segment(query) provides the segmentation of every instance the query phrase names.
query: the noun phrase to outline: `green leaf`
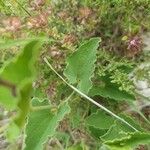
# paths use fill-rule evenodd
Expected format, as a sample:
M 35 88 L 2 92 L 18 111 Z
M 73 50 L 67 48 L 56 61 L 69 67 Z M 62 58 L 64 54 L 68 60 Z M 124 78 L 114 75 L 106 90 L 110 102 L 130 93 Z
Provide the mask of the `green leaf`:
M 92 89 L 90 91 L 90 95 L 93 96 L 98 95 L 96 96 L 101 96 L 101 97 L 113 99 L 119 101 L 131 101 L 135 100 L 134 96 L 131 95 L 124 91 L 120 91 L 119 89 L 114 86 L 107 85 L 104 87 L 100 87 L 100 86 L 98 87 L 94 86 L 96 87 L 92 87 Z
M 0 39 L 0 46 L 1 44 L 0 49 L 6 49 L 11 48 L 15 46 L 16 47 L 17 46 L 21 46 L 25 45 L 34 40 L 39 40 L 40 41 L 44 40 L 45 42 L 45 38 L 43 37 L 32 37 L 34 38 L 20 39 L 14 39 L 16 40 L 8 39 L 4 40 L 6 39 Z
M 136 132 L 128 126 L 117 120 L 111 127 L 107 132 L 106 134 L 101 137 L 102 141 L 107 144 L 108 143 L 115 143 L 117 141 L 123 141 L 125 139 L 130 139 L 131 135 L 133 135 L 137 133 L 144 133 L 144 131 L 140 126 L 138 123 L 128 116 L 124 115 L 121 115 L 121 117 L 129 123 L 139 131 L 137 132 Z
M 15 120 L 15 122 L 19 127 L 23 127 L 26 121 L 26 118 L 29 112 L 30 108 L 30 103 L 32 92 L 32 82 L 28 82 L 30 83 L 24 85 L 20 90 L 20 97 L 18 103 L 18 112 L 19 112 L 17 116 L 16 115 L 14 122 Z
M 0 84 L 0 104 L 4 106 L 5 108 L 10 109 L 15 109 L 15 108 L 17 104 L 17 97 L 13 96 L 12 91 L 9 90 L 11 89 L 1 86 Z
M 11 115 L 13 122 L 9 122 L 12 124 L 15 123 L 18 128 L 22 128 L 26 122 L 26 118 L 29 112 L 31 96 L 33 91 L 32 84 L 36 77 L 35 63 L 40 51 L 40 48 L 44 42 L 48 40 L 47 38 L 40 39 L 38 37 L 37 39 L 33 39 L 29 41 L 24 48 L 14 59 L 9 62 L 6 63 L 0 70 L 0 104 L 6 108 L 6 109 L 15 111 L 15 117 Z M 11 131 L 13 131 L 15 126 L 10 125 L 9 127 L 8 125 L 8 129 L 6 134 L 11 136 L 7 136 L 12 140 L 15 139 L 18 134 L 15 134 Z M 10 43 L 16 45 L 16 43 L 19 44 L 19 40 L 18 43 L 14 41 L 14 42 Z M 6 45 L 6 43 L 3 44 Z M 10 46 L 9 43 L 8 46 Z
M 131 117 L 124 114 L 121 114 L 120 117 L 121 117 L 126 121 L 129 123 L 135 128 L 139 131 L 141 132 L 145 132 L 145 131 L 136 120 L 132 119 Z M 130 128 L 126 125 L 121 123 L 122 122 L 117 122 L 118 126 L 120 126 L 121 129 L 127 132 L 132 132 L 134 131 L 130 129 L 132 128 Z
M 123 147 L 119 148 L 121 147 L 111 146 L 103 144 L 103 148 L 102 146 L 100 150 L 134 150 L 132 148 L 128 147 L 129 148 L 125 147 Z
M 25 146 L 25 150 L 42 150 L 43 144 L 44 143 L 45 143 L 48 138 L 48 137 L 52 137 L 55 133 L 57 131 L 55 131 L 58 126 L 60 121 L 64 118 L 64 116 L 70 112 L 70 108 L 68 104 L 68 102 L 63 102 L 59 107 L 56 114 L 53 113 L 49 110 L 51 109 L 45 109 L 38 111 L 34 111 L 30 113 L 27 126 L 26 127 L 26 133 Z M 42 105 L 43 101 L 40 105 L 40 102 L 37 101 L 36 103 L 38 107 L 39 106 Z
M 100 137 L 107 133 L 108 129 L 101 129 L 95 128 L 91 126 L 88 127 L 88 128 L 90 135 L 91 135 L 98 140 L 100 140 Z
M 128 134 L 128 137 L 116 140 L 117 141 L 106 142 L 106 144 L 110 146 L 112 149 L 117 150 L 117 149 L 120 150 L 131 150 L 137 147 L 138 145 L 143 144 L 150 144 L 150 133 L 134 132 L 136 133 L 132 133 Z
M 89 131 L 91 135 L 97 139 L 100 139 L 101 136 L 107 133 L 108 129 L 111 127 L 114 122 L 114 120 L 111 116 L 107 115 L 103 112 L 99 110 L 95 113 L 93 113 L 88 117 L 86 118 L 85 123 L 88 128 Z
M 102 141 L 106 142 L 110 141 L 114 141 L 118 139 L 124 138 L 128 138 L 128 136 L 125 131 L 122 130 L 119 125 L 115 124 L 113 124 L 106 134 L 105 134 L 101 137 Z
M 19 57 L 15 57 L 13 61 L 12 61 L 2 68 L 0 72 L 0 76 L 1 80 L 7 81 L 8 82 L 14 85 L 18 86 L 22 86 L 23 83 L 28 81 L 25 80 L 32 79 L 33 79 L 35 74 L 35 66 L 34 68 L 36 58 L 39 53 L 39 49 L 43 43 L 44 42 L 37 41 L 39 40 L 35 40 L 27 44 L 23 50 L 18 56 Z
M 70 121 L 72 125 L 72 128 L 78 128 L 80 126 L 82 118 L 80 113 L 78 112 L 76 113 L 72 113 L 70 117 Z
M 0 104 L 9 109 L 15 109 L 16 105 L 17 105 L 18 101 L 22 99 L 20 93 L 26 84 L 32 84 L 32 83 L 35 78 L 36 73 L 34 65 L 35 65 L 35 61 L 39 53 L 39 50 L 44 41 L 33 40 L 25 46 L 25 48 L 21 51 L 19 55 L 15 57 L 12 61 L 7 63 L 0 71 Z
M 106 77 L 102 77 L 104 78 L 101 78 L 101 82 L 102 80 L 103 84 L 98 86 L 93 86 L 90 91 L 89 94 L 92 96 L 96 96 L 94 95 L 100 96 L 106 98 L 115 99 L 113 100 L 122 101 L 131 101 L 135 100 L 135 97 L 134 96 L 130 94 L 125 91 L 120 91 L 118 86 L 115 84 L 111 83 L 111 82 L 110 78 Z
M 68 79 L 71 84 L 73 84 L 77 83 L 78 85 L 79 91 L 80 89 L 83 93 L 87 94 L 92 85 L 91 80 L 91 76 L 92 78 L 95 69 L 95 65 L 94 64 L 96 60 L 96 56 L 98 45 L 99 47 L 100 38 L 93 38 L 86 42 L 78 48 L 78 50 L 73 53 L 67 60 L 67 66 L 65 71 L 64 72 L 65 75 Z
M 6 133 L 7 140 L 10 142 L 14 142 L 14 139 L 19 136 L 20 132 L 20 130 L 17 125 L 13 122 L 12 121 L 9 125 L 9 126 Z
M 106 130 L 104 129 L 109 129 L 112 125 L 114 122 L 114 120 L 111 116 L 107 115 L 103 112 L 99 110 L 97 112 L 92 114 L 88 117 L 87 117 L 85 121 L 86 125 L 91 126 L 98 129 L 102 129 Z
M 85 145 L 83 141 L 81 143 L 74 145 L 66 149 L 69 150 L 88 150 L 89 148 Z
M 116 120 L 116 124 L 112 125 L 112 126 L 108 131 L 106 134 L 101 137 L 102 141 L 109 146 L 110 146 L 110 149 L 115 150 L 131 150 L 140 144 L 149 144 L 150 142 L 150 133 L 144 133 L 138 124 L 135 123 L 131 118 L 125 117 L 123 118 L 127 121 L 139 130 L 140 131 L 136 132 L 132 130 L 128 126 L 124 125 L 117 121 Z

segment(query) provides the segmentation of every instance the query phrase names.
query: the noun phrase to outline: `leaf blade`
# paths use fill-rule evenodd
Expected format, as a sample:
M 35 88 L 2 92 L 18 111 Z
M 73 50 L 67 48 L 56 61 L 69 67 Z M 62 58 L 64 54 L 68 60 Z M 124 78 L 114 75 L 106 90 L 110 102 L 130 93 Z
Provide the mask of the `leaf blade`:
M 91 80 L 91 76 L 92 78 L 95 69 L 95 65 L 94 64 L 96 60 L 96 56 L 98 45 L 99 47 L 100 38 L 93 38 L 91 39 L 80 46 L 78 50 L 73 53 L 67 60 L 67 66 L 64 72 L 64 75 L 68 78 L 69 82 L 73 84 L 78 83 L 78 86 L 81 91 L 87 94 L 92 85 Z

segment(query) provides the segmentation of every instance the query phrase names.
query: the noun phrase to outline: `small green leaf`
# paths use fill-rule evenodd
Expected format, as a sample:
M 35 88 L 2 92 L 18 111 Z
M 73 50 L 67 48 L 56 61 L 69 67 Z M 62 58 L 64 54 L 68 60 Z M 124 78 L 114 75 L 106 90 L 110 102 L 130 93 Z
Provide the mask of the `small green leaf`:
M 124 131 L 121 129 L 120 128 L 118 125 L 115 124 L 111 126 L 111 127 L 106 134 L 105 134 L 101 137 L 102 141 L 106 142 L 109 141 L 114 141 L 118 139 L 124 138 L 128 138 L 128 136 L 125 131 Z
M 108 142 L 114 142 L 118 140 L 125 139 L 129 138 L 130 136 L 130 134 L 135 133 L 135 131 L 125 124 L 124 124 L 121 122 L 117 120 L 116 121 L 111 127 L 106 134 L 101 137 L 102 140 L 107 143 Z M 134 127 L 140 132 L 144 132 L 144 131 L 140 126 L 138 123 L 128 116 L 124 115 L 121 115 L 122 118 L 129 123 Z
M 100 87 L 92 87 L 92 89 L 90 91 L 90 95 L 93 96 L 98 95 L 96 96 L 101 96 L 101 97 L 113 99 L 117 101 L 131 101 L 135 100 L 134 96 L 131 95 L 124 91 L 120 91 L 119 89 L 114 86 L 108 86 L 110 85 L 103 87 L 98 86 Z
M 89 94 L 92 96 L 96 96 L 94 95 L 100 96 L 106 98 L 115 99 L 113 100 L 122 101 L 131 101 L 135 100 L 135 97 L 134 96 L 130 94 L 125 91 L 120 91 L 118 86 L 115 84 L 111 83 L 111 82 L 110 78 L 106 77 L 103 77 L 102 79 L 102 76 L 100 80 L 102 81 L 102 84 L 98 86 L 93 86 L 90 91 Z
M 114 122 L 114 120 L 111 116 L 107 115 L 103 112 L 99 110 L 97 112 L 92 114 L 88 117 L 87 117 L 85 121 L 86 125 L 91 126 L 98 129 L 109 129 L 112 125 Z
M 42 150 L 43 144 L 44 143 L 47 141 L 48 137 L 50 137 L 54 136 L 54 135 L 56 131 L 55 131 L 58 126 L 60 121 L 64 118 L 64 116 L 70 112 L 70 108 L 68 104 L 68 102 L 63 102 L 59 107 L 56 114 L 54 114 L 49 110 L 51 109 L 45 109 L 38 111 L 34 111 L 30 113 L 27 126 L 26 127 L 26 133 L 25 146 L 25 150 Z M 38 107 L 40 103 L 38 100 L 37 103 L 36 101 Z M 42 105 L 43 101 L 41 104 Z
M 107 115 L 103 112 L 99 110 L 95 113 L 93 113 L 88 117 L 86 118 L 85 123 L 88 128 L 89 131 L 91 135 L 97 139 L 100 139 L 100 137 L 107 133 L 108 129 L 111 127 L 114 122 L 114 120 L 111 116 Z
M 95 128 L 91 126 L 88 127 L 88 128 L 90 135 L 91 135 L 95 138 L 99 140 L 100 140 L 100 137 L 107 133 L 108 129 L 101 129 Z
M 83 93 L 87 94 L 92 85 L 91 80 L 91 76 L 92 78 L 95 69 L 95 65 L 94 64 L 96 60 L 96 56 L 98 45 L 99 47 L 100 38 L 93 38 L 91 39 L 80 46 L 78 50 L 73 53 L 67 60 L 67 66 L 65 71 L 64 72 L 65 76 L 68 78 L 69 82 L 73 84 L 77 83 L 79 88 Z
M 131 150 L 137 147 L 138 145 L 143 144 L 150 144 L 150 133 L 135 132 L 133 133 L 127 134 L 129 135 L 125 138 L 122 138 L 114 141 L 106 142 L 106 144 L 113 148 L 115 150 L 115 148 L 119 150 Z

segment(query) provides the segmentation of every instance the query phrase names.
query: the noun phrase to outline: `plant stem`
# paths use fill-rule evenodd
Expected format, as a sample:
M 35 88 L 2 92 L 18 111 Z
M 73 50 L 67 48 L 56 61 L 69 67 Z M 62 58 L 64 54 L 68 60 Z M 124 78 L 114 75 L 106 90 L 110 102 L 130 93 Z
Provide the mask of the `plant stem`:
M 85 98 L 90 101 L 90 102 L 94 104 L 98 107 L 105 111 L 112 116 L 119 120 L 133 129 L 133 130 L 138 131 L 138 130 L 122 118 L 112 112 L 108 109 L 103 106 L 95 101 L 91 98 L 86 95 L 70 84 L 54 69 L 48 61 L 47 58 L 44 58 L 45 63 L 49 66 L 54 73 L 61 79 L 63 79 L 61 80 L 65 83 L 76 92 L 81 96 Z

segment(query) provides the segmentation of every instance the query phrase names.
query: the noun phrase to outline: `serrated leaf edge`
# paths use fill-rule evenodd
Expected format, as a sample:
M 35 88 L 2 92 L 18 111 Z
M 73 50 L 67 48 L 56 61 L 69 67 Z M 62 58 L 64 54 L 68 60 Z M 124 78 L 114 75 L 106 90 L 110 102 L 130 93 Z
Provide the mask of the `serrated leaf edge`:
M 74 53 L 77 53 L 80 47 L 81 47 L 91 41 L 95 39 L 99 40 L 98 45 L 101 41 L 101 38 L 99 37 L 94 37 L 96 38 L 92 38 L 89 40 L 84 42 L 78 47 L 76 51 L 71 54 L 68 58 L 66 62 L 67 62 L 66 65 L 65 69 L 64 70 L 64 74 L 66 77 L 65 72 L 67 69 L 69 65 L 68 60 L 68 59 L 74 55 Z M 91 80 L 93 76 L 94 78 L 94 72 L 96 67 L 95 62 L 96 62 L 96 58 L 95 61 L 93 63 L 93 68 L 92 66 L 93 69 L 91 71 L 92 73 L 89 79 L 90 84 L 91 84 L 88 90 L 88 93 L 89 91 L 92 87 L 92 81 Z M 73 82 L 72 84 L 74 84 Z M 97 46 L 97 48 L 98 48 L 98 47 Z M 96 52 L 96 54 L 97 54 L 97 53 Z
M 25 130 L 28 123 L 28 118 L 27 120 L 24 131 L 24 135 L 22 147 L 22 150 L 24 150 L 26 146 L 25 139 L 26 141 L 27 135 L 25 134 Z M 65 101 L 59 105 L 58 109 L 65 103 L 69 104 L 68 103 L 68 102 Z M 47 139 L 43 142 L 41 146 L 43 147 L 43 146 L 46 142 L 48 140 L 49 136 L 47 136 Z M 71 109 L 69 105 L 68 106 L 68 111 L 65 115 L 70 113 Z M 54 130 L 56 130 L 58 126 L 56 126 Z M 59 123 L 59 122 L 62 120 L 58 120 L 58 125 Z M 54 115 L 52 119 L 56 116 Z

